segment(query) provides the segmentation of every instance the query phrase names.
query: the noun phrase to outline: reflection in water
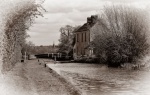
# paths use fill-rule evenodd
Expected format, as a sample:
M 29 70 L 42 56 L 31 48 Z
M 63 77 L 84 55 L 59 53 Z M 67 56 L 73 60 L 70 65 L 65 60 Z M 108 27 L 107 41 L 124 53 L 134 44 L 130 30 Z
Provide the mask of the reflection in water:
M 101 67 L 102 68 L 97 68 L 91 72 L 85 71 L 83 73 L 79 73 L 79 71 L 82 72 L 80 69 L 75 72 L 67 71 L 61 71 L 61 74 L 78 88 L 86 95 L 150 95 L 149 90 L 150 92 L 150 72 L 149 70 L 145 71 L 141 70 L 127 70 L 111 68 L 107 68 Z M 88 74 L 83 74 L 86 73 Z

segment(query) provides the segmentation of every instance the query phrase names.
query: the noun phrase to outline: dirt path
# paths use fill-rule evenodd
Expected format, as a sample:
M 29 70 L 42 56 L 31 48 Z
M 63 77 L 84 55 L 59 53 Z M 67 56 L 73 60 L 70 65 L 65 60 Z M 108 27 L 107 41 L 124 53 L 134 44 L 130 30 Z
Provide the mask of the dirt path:
M 41 65 L 39 65 L 37 60 L 31 60 L 26 63 L 17 63 L 15 67 L 5 75 L 1 77 L 1 81 L 0 82 L 2 85 L 0 87 L 0 95 L 77 95 L 77 94 L 73 89 L 68 87 L 67 84 L 66 84 L 59 79 L 54 73 L 49 70 L 45 68 Z M 5 86 L 5 90 L 4 88 Z

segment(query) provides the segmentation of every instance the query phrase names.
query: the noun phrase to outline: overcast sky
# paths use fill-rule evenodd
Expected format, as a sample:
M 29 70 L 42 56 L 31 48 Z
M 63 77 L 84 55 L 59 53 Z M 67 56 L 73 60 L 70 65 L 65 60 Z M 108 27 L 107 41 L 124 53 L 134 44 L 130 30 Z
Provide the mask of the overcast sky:
M 125 4 L 131 6 L 135 6 L 135 7 L 144 9 L 149 10 L 150 0 L 45 0 L 45 2 L 43 5 L 43 6 L 47 11 L 48 12 L 43 12 L 44 16 L 43 18 L 41 17 L 40 17 L 35 20 L 35 24 L 32 26 L 28 32 L 28 33 L 31 37 L 28 40 L 33 42 L 36 45 L 52 45 L 54 41 L 56 45 L 57 43 L 58 45 L 58 40 L 60 36 L 60 32 L 59 31 L 60 27 L 62 27 L 66 25 L 73 25 L 71 26 L 81 25 L 85 23 L 87 17 L 98 13 L 102 8 L 104 5 L 117 4 Z

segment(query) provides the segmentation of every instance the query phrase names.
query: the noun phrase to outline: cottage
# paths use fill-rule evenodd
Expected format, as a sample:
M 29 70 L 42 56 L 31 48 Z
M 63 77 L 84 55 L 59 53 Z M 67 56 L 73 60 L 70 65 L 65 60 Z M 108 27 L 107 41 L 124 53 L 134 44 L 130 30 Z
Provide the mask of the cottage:
M 87 22 L 77 30 L 75 32 L 75 39 L 76 39 L 73 51 L 74 60 L 75 59 L 82 56 L 93 56 L 93 49 L 94 47 L 90 44 L 92 40 L 92 35 L 91 28 L 96 24 L 98 17 L 97 15 L 92 15 L 92 16 L 87 18 Z

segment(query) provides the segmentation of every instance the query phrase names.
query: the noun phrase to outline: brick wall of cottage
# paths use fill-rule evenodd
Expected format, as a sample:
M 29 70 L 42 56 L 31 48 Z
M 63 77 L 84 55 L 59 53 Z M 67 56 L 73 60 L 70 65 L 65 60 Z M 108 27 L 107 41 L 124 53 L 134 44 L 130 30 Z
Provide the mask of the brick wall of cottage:
M 77 32 L 76 35 L 76 45 L 75 49 L 77 49 L 73 51 L 75 52 L 77 56 L 83 56 L 88 54 L 88 51 L 86 51 L 85 47 L 87 47 L 90 41 L 90 32 L 88 31 L 85 31 L 81 32 Z
M 86 56 L 90 56 L 91 55 L 89 50 L 88 47 L 90 44 L 90 43 L 93 39 L 91 39 L 91 36 L 93 38 L 94 34 L 93 36 L 93 33 L 96 33 L 92 31 L 91 33 L 92 28 L 91 30 L 91 28 L 95 25 L 98 18 L 98 16 L 96 15 L 92 15 L 92 16 L 87 18 L 87 22 L 76 31 L 75 32 L 75 38 L 76 40 L 73 52 L 75 53 L 73 53 L 74 55 L 74 60 L 75 58 L 75 57 Z

